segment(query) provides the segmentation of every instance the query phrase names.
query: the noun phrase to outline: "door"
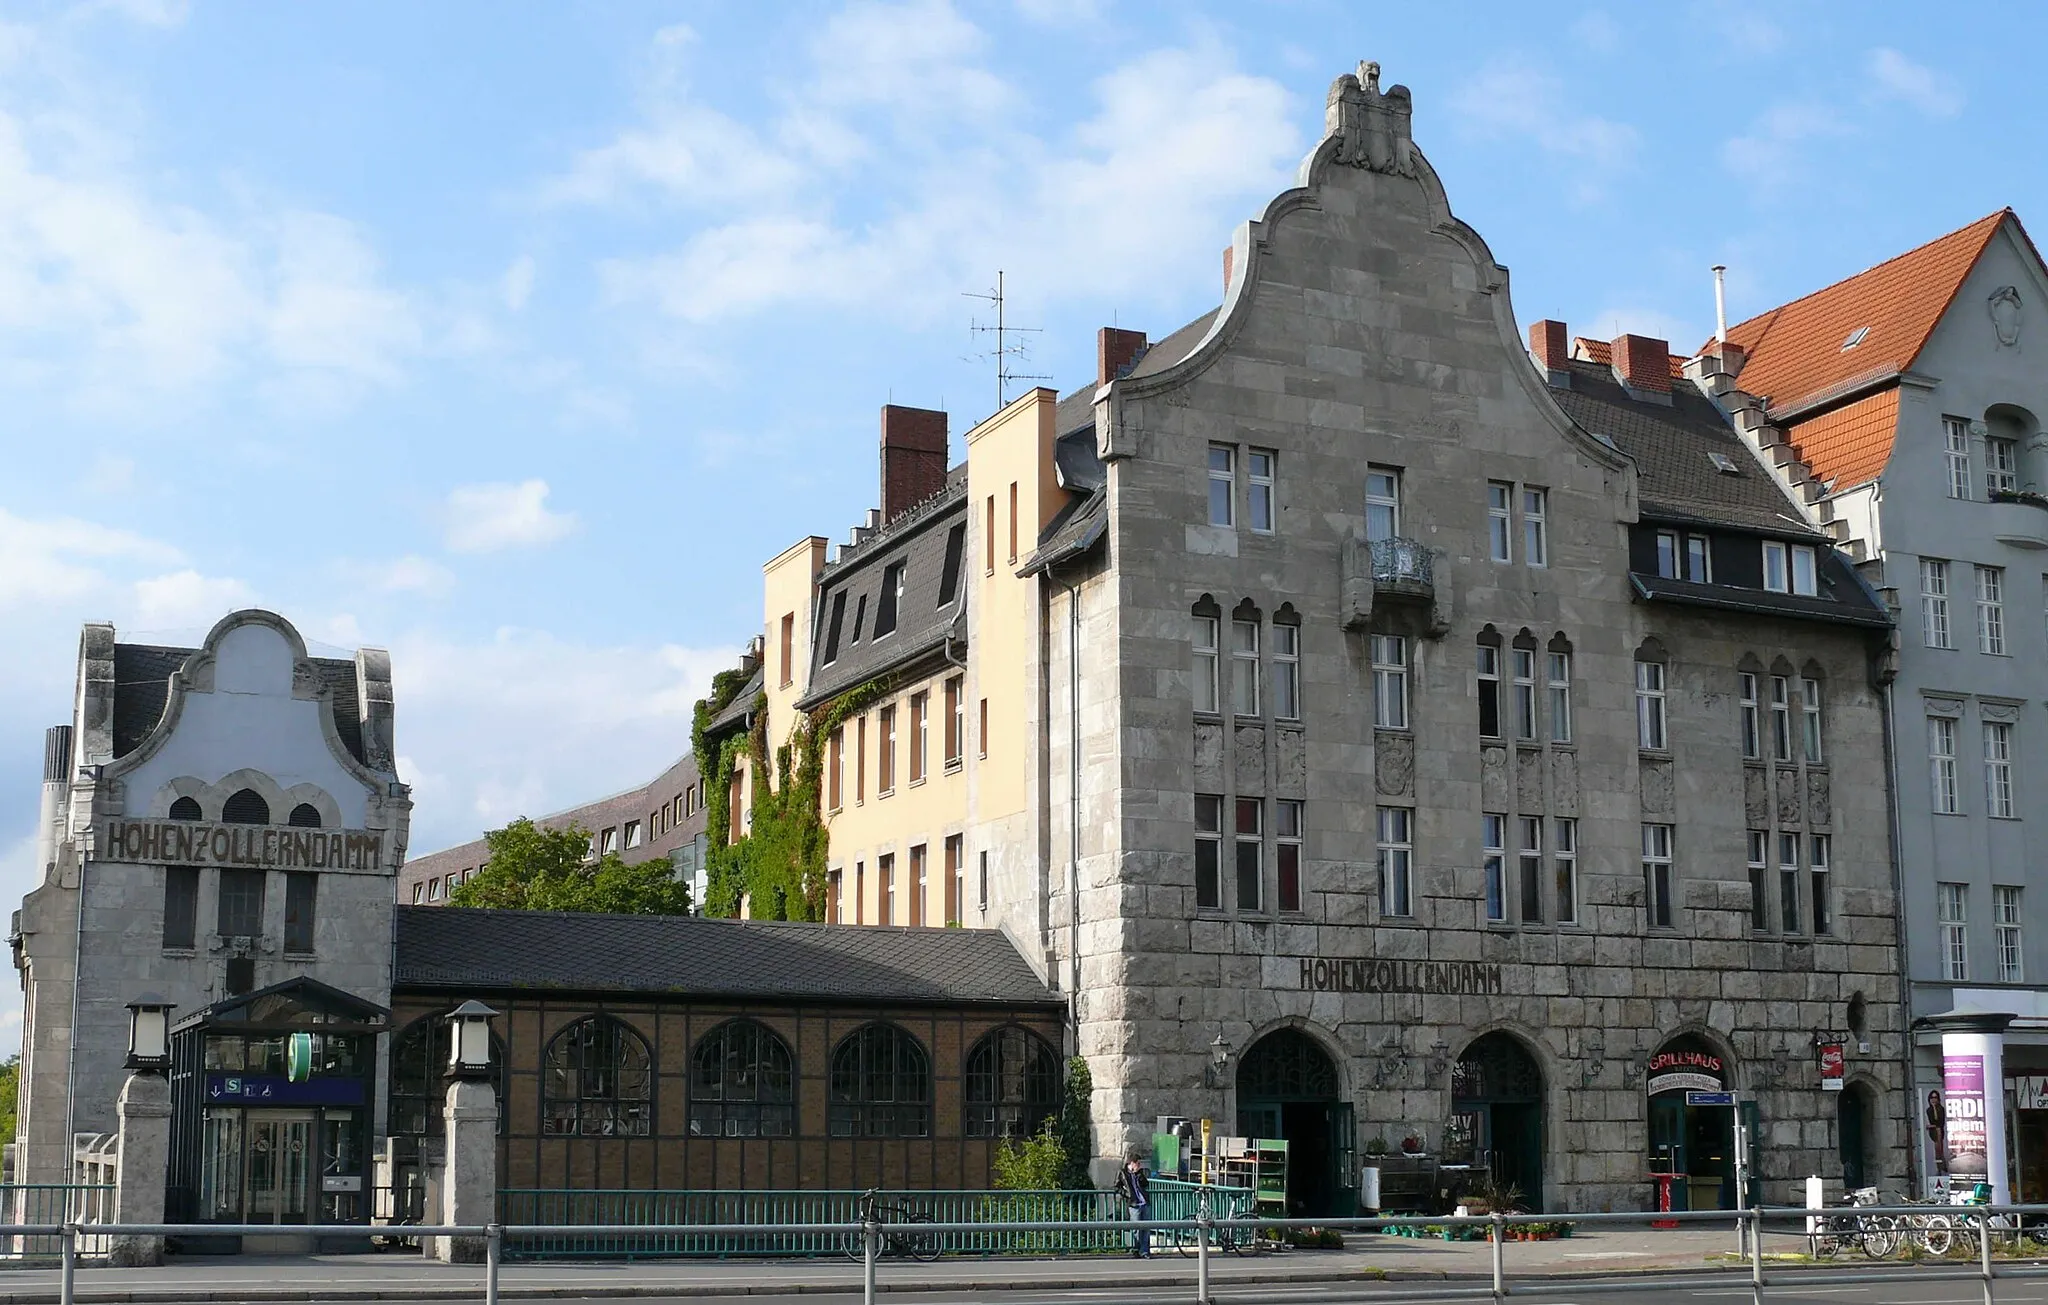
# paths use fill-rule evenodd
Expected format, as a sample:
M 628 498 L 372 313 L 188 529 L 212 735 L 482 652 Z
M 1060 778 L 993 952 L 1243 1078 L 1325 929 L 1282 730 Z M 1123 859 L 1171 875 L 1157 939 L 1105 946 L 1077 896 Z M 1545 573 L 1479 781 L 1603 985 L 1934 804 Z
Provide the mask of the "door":
M 1687 1163 L 1685 1128 L 1685 1111 L 1682 1094 L 1667 1093 L 1650 1098 L 1650 1145 L 1649 1166 L 1652 1173 L 1684 1175 Z M 1672 1209 L 1686 1209 L 1686 1189 L 1682 1179 L 1672 1183 Z
M 1864 1095 L 1860 1088 L 1851 1088 L 1841 1092 L 1838 1104 L 1838 1149 L 1846 1191 L 1853 1192 L 1868 1185 L 1865 1165 L 1867 1124 Z
M 312 1112 L 255 1111 L 247 1111 L 244 1130 L 245 1144 L 246 1221 L 252 1223 L 307 1224 L 314 1168 L 314 1116 Z

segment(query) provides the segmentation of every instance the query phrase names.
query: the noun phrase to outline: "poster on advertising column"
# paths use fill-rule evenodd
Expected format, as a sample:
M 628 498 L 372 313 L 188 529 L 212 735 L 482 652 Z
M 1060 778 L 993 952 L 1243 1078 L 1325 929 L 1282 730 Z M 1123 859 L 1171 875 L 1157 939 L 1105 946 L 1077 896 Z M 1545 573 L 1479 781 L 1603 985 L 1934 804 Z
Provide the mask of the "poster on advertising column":
M 1943 1065 L 1943 1091 L 1948 1174 L 1964 1181 L 1987 1181 L 1989 1173 L 1989 1149 L 1986 1108 L 1985 1057 L 1975 1054 L 1945 1054 Z

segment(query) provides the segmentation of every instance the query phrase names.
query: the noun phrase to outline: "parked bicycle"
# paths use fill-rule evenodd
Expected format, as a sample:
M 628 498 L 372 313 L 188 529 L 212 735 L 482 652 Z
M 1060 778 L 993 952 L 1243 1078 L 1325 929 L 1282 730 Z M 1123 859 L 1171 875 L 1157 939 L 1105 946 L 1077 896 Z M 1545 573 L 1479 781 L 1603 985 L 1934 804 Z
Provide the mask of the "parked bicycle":
M 1886 1259 L 1899 1250 L 1903 1236 L 1898 1220 L 1891 1216 L 1856 1213 L 1856 1208 L 1880 1205 L 1878 1190 L 1874 1188 L 1863 1188 L 1852 1193 L 1848 1204 L 1816 1215 L 1818 1226 L 1812 1234 L 1812 1249 L 1816 1258 L 1833 1258 L 1846 1247 L 1855 1247 L 1869 1258 Z
M 868 1189 L 859 1199 L 857 1206 L 860 1223 L 880 1225 L 877 1252 L 878 1258 L 893 1255 L 906 1256 L 924 1262 L 936 1261 L 943 1252 L 936 1232 L 916 1229 L 915 1225 L 934 1223 L 931 1213 L 902 1205 L 882 1202 L 880 1189 Z M 864 1262 L 866 1255 L 866 1232 L 851 1232 L 845 1235 L 844 1249 L 849 1258 Z M 895 1226 L 910 1225 L 902 1231 L 894 1231 Z
M 1254 1242 L 1254 1230 L 1230 1227 L 1214 1227 L 1209 1230 L 1210 1249 L 1235 1254 L 1244 1254 L 1260 1249 Z M 1249 1194 L 1214 1192 L 1209 1197 L 1209 1211 L 1211 1219 L 1226 1220 L 1250 1218 L 1254 1214 Z M 1167 1240 L 1174 1250 L 1185 1256 L 1197 1255 L 1202 1232 L 1199 1228 L 1155 1229 L 1154 1238 Z
M 1930 1202 L 1909 1201 L 1905 1204 L 1930 1206 L 1926 1211 L 1900 1216 L 1899 1221 L 1906 1245 L 1914 1247 L 1931 1256 L 1942 1257 L 1947 1255 L 1955 1244 L 1956 1221 L 1952 1215 Z

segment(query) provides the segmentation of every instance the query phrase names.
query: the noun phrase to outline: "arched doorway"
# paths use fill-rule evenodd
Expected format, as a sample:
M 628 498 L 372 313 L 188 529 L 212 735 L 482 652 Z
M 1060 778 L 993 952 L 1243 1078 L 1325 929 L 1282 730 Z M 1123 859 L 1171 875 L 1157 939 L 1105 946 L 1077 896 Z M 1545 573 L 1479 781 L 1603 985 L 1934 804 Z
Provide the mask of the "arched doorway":
M 1734 1179 L 1734 1133 L 1736 1109 L 1729 1087 L 1729 1072 L 1720 1051 L 1700 1036 L 1685 1034 L 1672 1038 L 1653 1053 L 1647 1067 L 1650 1131 L 1650 1171 L 1677 1175 L 1672 1184 L 1674 1209 L 1731 1209 L 1737 1206 Z
M 1351 1104 L 1339 1100 L 1339 1080 L 1334 1062 L 1318 1043 L 1297 1029 L 1280 1029 L 1258 1040 L 1242 1056 L 1237 1073 L 1238 1132 L 1249 1138 L 1285 1139 L 1288 1144 L 1288 1214 L 1294 1218 L 1354 1214 L 1356 1202 L 1353 1174 L 1353 1120 Z
M 1493 1032 L 1476 1039 L 1459 1058 L 1452 1070 L 1452 1118 L 1445 1135 L 1445 1158 L 1452 1161 L 1454 1149 L 1470 1164 L 1484 1167 L 1502 1192 L 1512 1188 L 1521 1207 L 1534 1211 L 1543 1210 L 1543 1084 L 1539 1065 L 1520 1041 L 1503 1032 Z
M 1877 1170 L 1873 1163 L 1875 1114 L 1870 1087 L 1862 1083 L 1852 1083 L 1839 1092 L 1837 1141 L 1845 1188 L 1850 1192 L 1873 1185 Z

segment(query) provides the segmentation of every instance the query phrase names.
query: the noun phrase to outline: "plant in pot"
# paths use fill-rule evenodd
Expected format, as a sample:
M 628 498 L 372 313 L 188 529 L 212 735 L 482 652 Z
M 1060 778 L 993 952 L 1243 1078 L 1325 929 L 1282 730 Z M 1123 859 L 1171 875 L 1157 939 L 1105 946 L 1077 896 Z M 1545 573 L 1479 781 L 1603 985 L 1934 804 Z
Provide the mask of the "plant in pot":
M 1411 1134 L 1403 1138 L 1402 1145 L 1403 1153 L 1412 1155 L 1421 1153 L 1424 1149 L 1422 1140 L 1419 1136 Z
M 1366 1142 L 1365 1151 L 1367 1155 L 1376 1157 L 1385 1155 L 1389 1149 L 1389 1145 L 1384 1135 L 1376 1135 Z

